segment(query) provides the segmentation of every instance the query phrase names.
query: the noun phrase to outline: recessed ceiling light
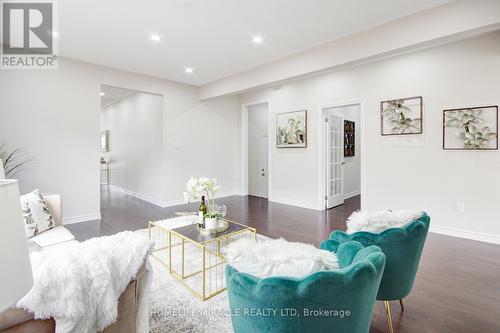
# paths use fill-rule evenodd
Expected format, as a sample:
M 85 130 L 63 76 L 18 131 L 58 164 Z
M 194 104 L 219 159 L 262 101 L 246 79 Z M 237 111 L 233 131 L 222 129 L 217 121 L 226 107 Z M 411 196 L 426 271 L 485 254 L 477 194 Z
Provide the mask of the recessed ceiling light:
M 59 32 L 55 31 L 53 31 L 52 34 L 53 37 L 58 38 L 59 38 Z
M 185 72 L 189 74 L 190 74 L 194 73 L 194 69 L 189 67 L 187 67 L 186 69 L 185 67 Z
M 252 40 L 254 44 L 261 44 L 263 41 L 263 37 L 261 36 L 254 36 Z
M 100 92 L 100 96 L 104 96 L 106 94 L 104 92 Z
M 156 34 L 151 34 L 150 37 L 151 40 L 154 41 L 161 41 L 161 36 Z

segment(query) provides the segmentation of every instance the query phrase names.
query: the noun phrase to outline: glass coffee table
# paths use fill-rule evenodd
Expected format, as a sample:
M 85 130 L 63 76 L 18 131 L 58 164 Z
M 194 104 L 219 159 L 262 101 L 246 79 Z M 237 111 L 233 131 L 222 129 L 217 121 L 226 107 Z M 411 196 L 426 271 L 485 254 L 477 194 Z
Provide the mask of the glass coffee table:
M 228 225 L 228 229 L 216 234 L 201 232 L 197 225 L 198 216 L 184 215 L 158 221 L 149 221 L 149 237 L 156 242 L 153 256 L 168 268 L 169 273 L 203 301 L 215 296 L 226 290 L 225 271 L 225 260 L 221 253 L 222 247 L 237 239 L 250 236 L 256 239 L 256 229 L 227 219 L 223 219 Z

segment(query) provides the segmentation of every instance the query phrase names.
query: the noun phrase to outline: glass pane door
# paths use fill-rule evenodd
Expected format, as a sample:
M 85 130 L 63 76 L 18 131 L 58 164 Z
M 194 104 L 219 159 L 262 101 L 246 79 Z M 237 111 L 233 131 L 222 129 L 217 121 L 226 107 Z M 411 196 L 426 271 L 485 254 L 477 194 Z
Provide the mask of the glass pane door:
M 328 208 L 343 204 L 343 168 L 344 156 L 343 151 L 344 129 L 343 123 L 344 123 L 343 115 L 333 110 L 328 110 L 325 115 L 326 152 L 327 172 L 326 197 L 327 201 L 326 206 Z

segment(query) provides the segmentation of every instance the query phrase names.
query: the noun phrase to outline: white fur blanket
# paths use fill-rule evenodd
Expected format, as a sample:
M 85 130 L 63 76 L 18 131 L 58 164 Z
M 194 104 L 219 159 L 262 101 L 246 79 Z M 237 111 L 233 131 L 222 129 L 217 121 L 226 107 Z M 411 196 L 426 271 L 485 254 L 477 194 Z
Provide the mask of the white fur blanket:
M 307 276 L 318 271 L 325 270 L 338 269 L 338 259 L 335 253 L 315 248 L 313 245 L 295 242 L 289 242 L 283 239 L 257 241 L 248 238 L 244 238 L 231 243 L 222 249 L 222 251 L 230 265 L 240 272 L 247 273 L 262 279 L 263 278 L 274 276 L 284 276 L 300 278 Z
M 347 226 L 347 233 L 353 233 L 359 231 L 366 231 L 374 233 L 379 233 L 389 228 L 400 227 L 405 225 L 422 217 L 424 213 L 423 211 L 415 209 L 409 209 L 411 210 L 389 211 L 390 210 L 369 212 L 365 211 L 357 211 L 353 212 L 346 222 Z
M 116 321 L 118 312 L 118 299 L 130 282 L 135 277 L 152 248 L 152 243 L 142 235 L 127 231 L 110 236 L 94 238 L 84 242 L 70 245 L 62 248 L 31 253 L 31 260 L 34 278 L 34 284 L 30 292 L 17 303 L 17 307 L 32 312 L 36 319 L 54 318 L 56 322 L 56 333 L 77 332 L 87 333 L 100 331 Z

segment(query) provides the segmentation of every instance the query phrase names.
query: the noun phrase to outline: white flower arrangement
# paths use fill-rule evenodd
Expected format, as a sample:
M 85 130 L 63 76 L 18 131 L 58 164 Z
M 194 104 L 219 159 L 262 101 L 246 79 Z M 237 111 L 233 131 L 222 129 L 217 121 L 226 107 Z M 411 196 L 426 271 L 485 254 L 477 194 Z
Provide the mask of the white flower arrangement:
M 219 191 L 221 187 L 217 185 L 217 181 L 215 178 L 201 177 L 197 178 L 191 177 L 186 184 L 186 190 L 187 191 L 183 192 L 185 203 L 191 203 L 189 202 L 200 200 L 203 195 L 207 197 L 207 215 L 209 215 L 216 212 L 215 205 L 215 194 Z

